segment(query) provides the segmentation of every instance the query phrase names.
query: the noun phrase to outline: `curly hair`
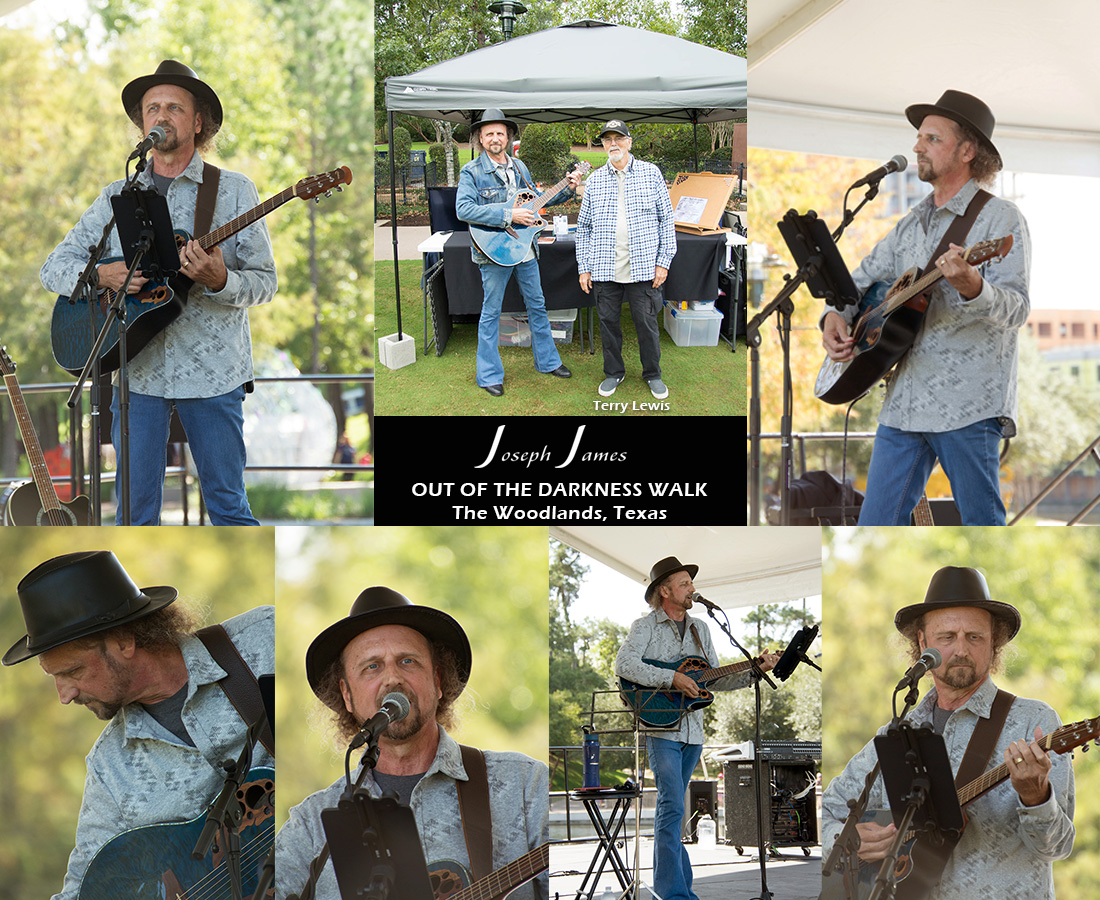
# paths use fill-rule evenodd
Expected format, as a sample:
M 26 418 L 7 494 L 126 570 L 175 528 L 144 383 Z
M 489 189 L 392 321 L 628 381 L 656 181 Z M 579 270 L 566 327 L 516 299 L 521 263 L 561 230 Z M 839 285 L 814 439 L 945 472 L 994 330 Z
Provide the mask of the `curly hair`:
M 992 641 L 993 649 L 990 672 L 996 674 L 1002 670 L 1008 654 L 1004 652 L 1011 639 L 1011 626 L 1007 621 L 990 613 L 992 625 Z M 906 642 L 906 650 L 911 663 L 920 659 L 921 651 L 918 634 L 925 629 L 925 614 L 921 614 L 899 631 Z M 1010 652 L 1014 648 L 1008 648 Z
M 194 633 L 201 624 L 199 615 L 177 601 L 135 621 L 113 627 L 86 637 L 75 639 L 72 644 L 81 648 L 94 647 L 103 648 L 108 640 L 114 637 L 132 636 L 136 648 L 156 653 L 172 648 L 178 648 L 184 639 Z
M 340 684 L 345 677 L 345 667 L 342 653 L 328 668 L 318 682 L 316 693 L 321 702 L 332 711 L 330 723 L 336 737 L 345 743 L 353 738 L 360 730 L 363 723 L 346 708 Z M 456 720 L 454 705 L 466 686 L 460 678 L 459 658 L 444 642 L 430 642 L 433 667 L 439 679 L 442 696 L 439 701 L 436 713 L 436 721 L 448 730 L 452 729 Z
M 993 184 L 995 177 L 1003 168 L 1002 160 L 990 147 L 984 138 L 977 130 L 966 124 L 950 119 L 955 127 L 959 142 L 970 142 L 975 148 L 975 156 L 970 162 L 970 174 L 981 187 L 988 188 Z

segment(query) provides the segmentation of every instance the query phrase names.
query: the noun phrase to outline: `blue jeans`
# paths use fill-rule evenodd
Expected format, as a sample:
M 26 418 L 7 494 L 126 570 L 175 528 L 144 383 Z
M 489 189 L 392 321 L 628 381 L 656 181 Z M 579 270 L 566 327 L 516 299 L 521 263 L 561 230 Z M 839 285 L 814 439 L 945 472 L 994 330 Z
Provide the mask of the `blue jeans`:
M 491 262 L 480 265 L 484 298 L 478 328 L 478 346 L 476 360 L 476 384 L 482 387 L 504 383 L 504 371 L 499 352 L 499 323 L 505 290 L 514 272 L 527 311 L 536 370 L 543 373 L 551 372 L 562 364 L 552 336 L 536 258 L 521 263 L 514 267 L 501 266 Z
M 902 431 L 885 425 L 878 426 L 869 469 L 865 501 L 860 510 L 859 525 L 909 525 L 911 513 L 921 496 L 937 459 L 951 483 L 953 496 L 964 525 L 1004 525 L 1006 521 L 1005 507 L 1001 498 L 998 474 L 1000 444 L 1002 429 L 996 418 L 990 418 L 953 431 L 939 433 Z
M 245 389 L 241 386 L 225 394 L 210 398 L 173 400 L 130 392 L 130 438 L 129 442 L 131 521 L 133 525 L 159 525 L 166 464 L 171 409 L 174 404 L 187 436 L 191 455 L 195 462 L 207 510 L 213 525 L 259 525 L 258 521 L 252 516 L 244 486 L 245 448 L 243 436 L 243 404 Z M 119 397 L 115 388 L 112 401 L 112 440 L 117 456 L 120 444 Z M 116 514 L 116 523 L 122 524 L 122 508 Z
M 690 859 L 680 837 L 685 807 L 685 796 L 691 776 L 701 756 L 702 745 L 690 744 L 659 738 L 649 735 L 647 739 L 648 761 L 656 782 L 657 796 L 654 825 L 653 891 L 663 900 L 697 900 L 697 896 L 691 889 L 693 877 Z

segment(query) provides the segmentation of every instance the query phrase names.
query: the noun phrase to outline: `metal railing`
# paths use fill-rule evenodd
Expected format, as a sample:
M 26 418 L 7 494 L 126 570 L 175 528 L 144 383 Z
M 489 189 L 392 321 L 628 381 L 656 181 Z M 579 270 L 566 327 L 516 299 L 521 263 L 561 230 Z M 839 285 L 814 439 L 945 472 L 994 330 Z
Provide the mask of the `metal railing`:
M 85 389 L 78 405 L 69 409 L 71 471 L 69 475 L 52 475 L 51 480 L 55 485 L 68 484 L 73 498 L 83 492 L 91 492 L 90 478 L 87 474 L 83 451 L 84 441 L 83 417 L 91 411 L 84 409 L 84 398 L 90 393 Z M 354 374 L 308 374 L 292 376 L 257 376 L 252 380 L 257 383 L 286 382 L 373 384 L 374 373 Z M 311 471 L 330 473 L 365 473 L 374 471 L 374 464 L 344 464 L 328 463 L 321 465 L 246 465 L 245 472 L 269 471 L 274 472 Z M 184 516 L 184 525 L 189 524 L 188 471 L 185 466 L 168 466 L 165 471 L 165 483 L 178 477 L 181 504 Z M 71 393 L 72 383 L 54 383 L 19 385 L 22 394 Z M 0 495 L 13 485 L 27 481 L 28 476 L 0 476 Z M 115 481 L 116 472 L 100 472 L 99 477 L 101 482 L 111 483 Z M 0 395 L 6 395 L 8 391 L 6 384 L 0 383 Z M 200 525 L 203 520 L 200 488 Z M 109 392 L 104 401 L 110 403 Z M 79 446 L 81 453 L 72 452 Z M 93 498 L 93 502 L 99 502 L 99 498 Z

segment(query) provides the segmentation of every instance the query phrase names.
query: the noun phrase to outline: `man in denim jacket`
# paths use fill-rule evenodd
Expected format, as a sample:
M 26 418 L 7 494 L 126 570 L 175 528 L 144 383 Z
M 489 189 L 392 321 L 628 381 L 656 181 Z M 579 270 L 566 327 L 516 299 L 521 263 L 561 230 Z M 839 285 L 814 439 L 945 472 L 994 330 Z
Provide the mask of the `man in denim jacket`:
M 519 128 L 498 109 L 487 109 L 471 129 L 472 146 L 481 148 L 481 156 L 462 167 L 456 199 L 456 213 L 461 220 L 484 227 L 503 229 L 513 225 L 532 226 L 538 217 L 531 210 L 512 208 L 512 199 L 519 190 L 528 189 L 537 192 L 529 171 L 523 162 L 510 156 L 507 152 Z M 478 346 L 476 362 L 476 383 L 494 397 L 503 396 L 504 371 L 498 348 L 499 322 L 505 291 L 514 271 L 527 310 L 536 370 L 563 378 L 571 377 L 571 372 L 562 363 L 552 337 L 539 275 L 536 244 L 534 240 L 524 259 L 517 266 L 502 266 L 487 258 L 475 244 L 471 245 L 473 261 L 480 267 L 484 296 L 478 331 Z M 581 176 L 570 174 L 570 188 L 553 197 L 547 205 L 560 203 L 572 196 Z

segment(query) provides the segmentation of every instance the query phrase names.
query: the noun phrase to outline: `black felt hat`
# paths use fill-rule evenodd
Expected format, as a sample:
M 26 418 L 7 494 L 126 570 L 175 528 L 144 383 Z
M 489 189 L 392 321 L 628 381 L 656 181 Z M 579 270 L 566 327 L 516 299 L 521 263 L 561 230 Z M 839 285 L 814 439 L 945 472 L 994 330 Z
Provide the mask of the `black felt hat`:
M 1018 633 L 1021 623 L 1019 611 L 1012 605 L 991 599 L 986 579 L 981 572 L 974 568 L 949 566 L 938 570 L 931 579 L 924 602 L 905 607 L 898 611 L 895 618 L 895 625 L 900 632 L 925 612 L 956 607 L 974 607 L 988 610 L 994 617 L 1005 621 L 1009 628 L 1009 641 Z
M 666 577 L 679 571 L 687 571 L 690 577 L 694 579 L 698 572 L 699 566 L 692 564 L 682 564 L 674 555 L 663 559 L 654 564 L 649 573 L 649 582 L 645 591 L 645 600 L 649 602 L 656 587 Z
M 2 658 L 3 665 L 13 665 L 73 640 L 89 636 L 144 617 L 172 603 L 178 596 L 177 589 L 169 586 L 138 588 L 111 551 L 93 551 L 68 554 L 51 559 L 39 565 L 24 577 L 17 588 L 27 632 Z
M 351 640 L 363 632 L 382 625 L 399 624 L 416 630 L 430 641 L 440 641 L 455 653 L 459 664 L 459 676 L 463 686 L 468 681 L 472 662 L 472 655 L 469 641 L 463 629 L 453 617 L 437 609 L 416 605 L 404 595 L 387 587 L 377 586 L 365 589 L 355 601 L 348 616 L 326 629 L 311 644 L 306 653 L 307 680 L 316 694 L 320 683 L 327 669 L 340 655 Z
M 483 111 L 478 119 L 471 124 L 471 130 L 479 130 L 483 125 L 495 123 L 501 123 L 515 132 L 519 130 L 517 125 L 513 120 L 507 119 L 501 109 L 494 108 L 490 108 Z
M 995 119 L 991 110 L 982 100 L 968 93 L 952 90 L 946 90 L 935 104 L 919 104 L 908 106 L 905 112 L 911 124 L 919 130 L 924 118 L 929 115 L 939 115 L 968 126 L 978 134 L 984 144 L 1000 161 L 1001 157 L 992 141 Z
M 221 103 L 215 91 L 198 77 L 192 69 L 182 63 L 172 60 L 163 60 L 153 74 L 138 77 L 126 85 L 122 92 L 122 100 L 126 113 L 139 128 L 143 127 L 140 103 L 146 92 L 152 87 L 165 84 L 175 85 L 184 88 L 198 98 L 205 100 L 211 108 L 213 120 L 213 134 L 219 130 L 223 120 L 223 112 Z

